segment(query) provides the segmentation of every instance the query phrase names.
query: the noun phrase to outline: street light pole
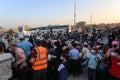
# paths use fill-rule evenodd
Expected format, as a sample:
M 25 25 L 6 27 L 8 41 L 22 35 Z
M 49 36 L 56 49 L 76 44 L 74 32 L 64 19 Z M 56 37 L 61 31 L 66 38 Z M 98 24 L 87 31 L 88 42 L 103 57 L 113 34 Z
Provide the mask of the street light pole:
M 92 14 L 91 12 L 90 19 L 90 25 L 92 25 Z
M 92 14 L 91 12 L 90 18 L 90 22 L 91 30 L 91 34 L 93 32 L 92 23 Z
M 74 0 L 74 26 L 76 26 L 76 0 Z

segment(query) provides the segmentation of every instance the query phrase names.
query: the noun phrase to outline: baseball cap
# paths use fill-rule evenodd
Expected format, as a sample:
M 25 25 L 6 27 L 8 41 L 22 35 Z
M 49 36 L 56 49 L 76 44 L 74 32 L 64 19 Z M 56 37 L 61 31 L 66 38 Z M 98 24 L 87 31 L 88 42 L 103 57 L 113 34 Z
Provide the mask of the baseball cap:
M 119 45 L 119 42 L 117 41 L 112 41 L 112 45 Z

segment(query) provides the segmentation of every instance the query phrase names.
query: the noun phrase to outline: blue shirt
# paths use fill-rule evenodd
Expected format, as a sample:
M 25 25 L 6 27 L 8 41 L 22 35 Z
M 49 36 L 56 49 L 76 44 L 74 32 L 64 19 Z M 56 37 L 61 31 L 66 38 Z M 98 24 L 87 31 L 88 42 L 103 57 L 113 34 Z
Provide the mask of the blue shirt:
M 96 69 L 98 61 L 102 58 L 98 55 L 95 55 L 91 53 L 88 55 L 89 60 L 88 63 L 88 67 L 92 69 Z
M 31 53 L 31 47 L 33 47 L 33 45 L 29 42 L 20 42 L 20 44 L 19 42 L 17 46 L 22 49 L 23 49 L 24 52 L 27 58 Z
M 62 80 L 67 80 L 68 74 L 68 70 L 66 66 L 65 67 L 65 63 L 61 63 L 63 64 L 60 64 L 58 68 L 59 74 L 59 79 Z
M 69 55 L 71 59 L 77 60 L 79 58 L 79 54 L 80 54 L 78 50 L 74 48 L 75 49 L 70 50 Z

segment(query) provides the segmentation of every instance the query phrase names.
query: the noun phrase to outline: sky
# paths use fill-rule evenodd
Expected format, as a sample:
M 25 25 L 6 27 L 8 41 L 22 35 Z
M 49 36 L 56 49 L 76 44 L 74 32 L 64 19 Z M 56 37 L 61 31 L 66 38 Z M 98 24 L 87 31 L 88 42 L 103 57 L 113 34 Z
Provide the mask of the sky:
M 75 0 L 0 0 L 0 26 L 2 26 L 4 28 L 14 28 L 23 25 L 27 25 L 36 27 L 38 26 L 55 25 L 60 25 L 68 24 L 72 25 L 74 22 L 74 16 L 73 18 L 74 12 L 74 2 Z M 77 6 L 76 13 L 76 22 L 82 21 L 86 21 L 89 25 L 90 21 L 90 17 L 92 13 L 92 23 L 109 23 L 120 22 L 120 0 L 76 0 L 76 6 Z

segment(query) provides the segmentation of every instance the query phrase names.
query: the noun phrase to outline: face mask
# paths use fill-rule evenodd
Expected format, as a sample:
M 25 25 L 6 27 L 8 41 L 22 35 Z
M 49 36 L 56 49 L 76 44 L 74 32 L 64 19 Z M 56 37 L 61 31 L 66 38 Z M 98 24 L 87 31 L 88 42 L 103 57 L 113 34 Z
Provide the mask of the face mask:
M 116 48 L 117 48 L 117 45 L 114 45 L 111 47 Z
M 52 55 L 48 54 L 48 60 L 51 60 L 51 56 Z
M 63 60 L 63 57 L 61 55 L 60 59 Z
M 55 49 L 58 47 L 54 46 L 54 50 Z
M 10 47 L 9 50 L 9 51 L 13 51 Z
M 95 50 L 91 50 L 91 53 L 94 54 L 97 52 Z
M 115 53 L 113 52 L 110 53 L 112 54 L 110 55 L 115 56 Z

